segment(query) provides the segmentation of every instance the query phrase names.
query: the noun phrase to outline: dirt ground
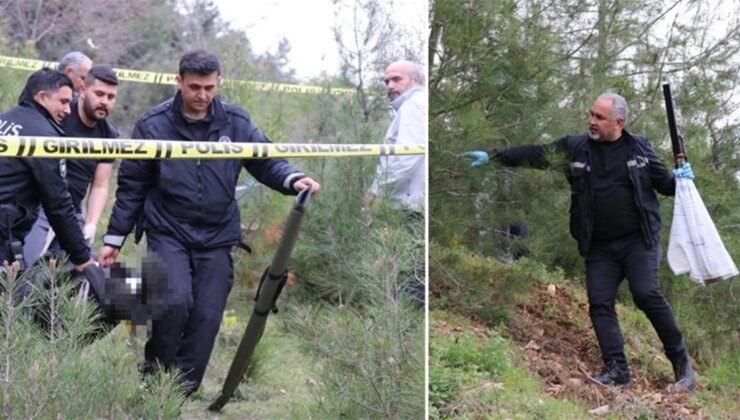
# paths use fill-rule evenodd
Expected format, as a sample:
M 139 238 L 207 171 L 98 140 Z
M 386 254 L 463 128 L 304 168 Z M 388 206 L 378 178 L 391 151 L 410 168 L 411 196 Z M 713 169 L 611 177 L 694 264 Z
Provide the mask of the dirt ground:
M 682 419 L 707 417 L 700 408 L 689 405 L 689 393 L 672 390 L 671 383 L 673 379 L 669 363 L 659 352 L 660 344 L 656 337 L 655 349 L 647 364 L 662 365 L 660 369 L 638 369 L 632 364 L 631 369 L 633 385 L 628 389 L 597 385 L 587 385 L 583 382 L 591 375 L 597 374 L 603 366 L 588 314 L 588 307 L 584 293 L 575 293 L 575 287 L 550 284 L 539 288 L 532 294 L 530 300 L 518 307 L 519 316 L 508 327 L 509 334 L 525 357 L 528 369 L 541 377 L 545 384 L 545 392 L 556 398 L 569 398 L 587 406 L 594 415 L 636 412 L 647 404 L 658 418 Z M 629 331 L 622 330 L 629 347 Z M 647 375 L 641 372 L 652 372 Z

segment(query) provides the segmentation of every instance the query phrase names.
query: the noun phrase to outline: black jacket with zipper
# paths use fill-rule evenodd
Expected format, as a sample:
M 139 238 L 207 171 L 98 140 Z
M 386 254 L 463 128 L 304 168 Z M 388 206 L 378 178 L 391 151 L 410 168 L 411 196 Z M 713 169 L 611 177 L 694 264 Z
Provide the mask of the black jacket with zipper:
M 565 153 L 569 163 L 569 170 L 565 173 L 571 188 L 570 225 L 571 235 L 577 240 L 580 254 L 586 256 L 592 241 L 594 217 L 593 212 L 593 193 L 591 179 L 594 175 L 590 169 L 590 134 L 568 135 L 550 144 L 540 145 L 525 145 L 503 150 L 494 150 L 490 152 L 491 157 L 499 161 L 506 166 L 528 166 L 536 168 L 546 168 L 549 164 L 548 156 L 552 153 Z M 642 236 L 647 246 L 654 247 L 661 228 L 661 221 L 658 201 L 654 191 L 670 196 L 675 194 L 675 179 L 658 157 L 648 140 L 644 137 L 632 135 L 623 129 L 623 138 L 631 144 L 631 153 L 629 159 L 624 163 L 628 168 L 628 174 L 634 188 L 634 202 L 638 211 Z
M 116 201 L 104 241 L 107 246 L 122 247 L 125 237 L 141 222 L 144 231 L 152 231 L 171 236 L 191 248 L 204 249 L 238 244 L 241 238 L 240 213 L 235 196 L 235 189 L 241 169 L 245 168 L 260 182 L 286 195 L 294 195 L 293 183 L 306 176 L 292 168 L 285 159 L 163 159 L 159 160 L 124 160 L 119 168 Z M 215 98 L 210 107 L 205 128 L 201 125 L 197 128 L 183 116 L 181 95 L 179 91 L 176 96 L 158 105 L 141 116 L 134 129 L 132 138 L 191 141 L 269 142 L 266 136 L 259 131 L 245 110 Z M 207 138 L 195 138 L 194 131 L 203 132 Z
M 21 240 L 26 236 L 37 219 L 39 206 L 42 205 L 51 225 L 62 247 L 70 256 L 70 260 L 77 265 L 90 260 L 90 252 L 79 227 L 71 197 L 65 177 L 66 160 L 52 158 L 0 157 L 0 235 L 4 244 L 9 238 L 7 224 L 10 223 L 13 240 Z M 46 109 L 39 105 L 31 98 L 21 98 L 20 105 L 0 115 L 0 135 L 64 137 L 64 132 L 54 121 Z M 0 141 L 0 149 L 7 149 L 7 145 Z

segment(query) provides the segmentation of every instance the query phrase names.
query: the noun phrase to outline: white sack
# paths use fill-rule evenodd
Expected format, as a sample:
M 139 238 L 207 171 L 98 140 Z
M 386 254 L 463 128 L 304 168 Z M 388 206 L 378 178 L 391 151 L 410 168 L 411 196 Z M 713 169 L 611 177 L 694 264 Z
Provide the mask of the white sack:
M 714 224 L 692 180 L 681 178 L 676 178 L 676 189 L 674 211 L 667 253 L 667 261 L 674 274 L 679 275 L 689 272 L 692 280 L 703 285 L 729 278 L 738 274 L 738 269 L 725 248 Z

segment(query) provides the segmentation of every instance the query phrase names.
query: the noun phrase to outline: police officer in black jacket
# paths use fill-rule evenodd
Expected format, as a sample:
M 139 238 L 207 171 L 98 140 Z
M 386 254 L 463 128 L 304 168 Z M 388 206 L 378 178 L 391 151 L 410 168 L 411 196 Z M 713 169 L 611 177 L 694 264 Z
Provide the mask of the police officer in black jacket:
M 623 349 L 624 345 L 614 306 L 619 283 L 626 277 L 635 303 L 648 317 L 662 341 L 666 355 L 673 365 L 677 387 L 691 390 L 694 386 L 694 378 L 688 354 L 670 306 L 660 290 L 658 270 L 661 257 L 659 204 L 654 189 L 664 195 L 675 195 L 675 176 L 693 178 L 693 173 L 688 163 L 670 173 L 659 159 L 646 138 L 630 134 L 623 129 L 628 110 L 626 100 L 617 94 L 607 93 L 599 96 L 592 107 L 588 134 L 567 136 L 547 145 L 526 145 L 504 150 L 488 152 L 475 151 L 463 153 L 458 157 L 474 158 L 473 166 L 480 166 L 492 158 L 507 166 L 525 165 L 542 168 L 547 166 L 547 155 L 551 152 L 565 153 L 570 163 L 570 170 L 565 174 L 571 186 L 570 232 L 578 243 L 579 251 L 586 259 L 586 280 L 590 315 L 606 367 L 598 375 L 586 381 L 590 384 L 597 383 L 627 387 L 632 381 Z
M 43 206 L 53 228 L 57 231 L 60 242 L 79 272 L 93 262 L 79 226 L 76 221 L 74 208 L 65 178 L 66 170 L 66 160 L 0 157 L 0 261 L 17 262 L 22 265 L 22 242 L 37 218 L 39 205 Z M 30 76 L 20 97 L 18 106 L 0 115 L 0 135 L 25 136 L 63 136 L 64 132 L 59 125 L 64 117 L 70 113 L 70 102 L 72 98 L 72 81 L 63 73 L 43 67 Z M 0 140 L 0 149 L 7 148 Z
M 152 373 L 157 366 L 178 368 L 183 372 L 187 390 L 192 393 L 200 386 L 221 321 L 227 297 L 233 282 L 232 246 L 239 244 L 241 235 L 239 209 L 234 196 L 240 170 L 245 167 L 257 180 L 284 194 L 295 194 L 311 185 L 315 193 L 321 186 L 293 168 L 283 159 L 255 160 L 207 160 L 126 160 L 120 165 L 116 200 L 100 254 L 101 265 L 108 266 L 114 262 L 127 236 L 138 222 L 147 234 L 148 251 L 156 254 L 165 262 L 169 280 L 168 311 L 162 320 L 153 321 L 151 336 L 145 347 L 144 374 Z M 176 95 L 143 114 L 135 126 L 133 137 L 141 139 L 170 139 L 186 141 L 267 142 L 267 138 L 257 129 L 247 112 L 216 97 L 220 73 L 220 64 L 216 55 L 201 49 L 185 53 L 180 62 Z
M 63 120 L 62 125 L 66 135 L 70 137 L 95 138 L 117 138 L 119 134 L 107 118 L 114 107 L 117 98 L 118 80 L 115 70 L 105 65 L 96 65 L 88 69 L 83 82 L 79 88 L 79 94 L 71 101 L 71 113 Z M 67 173 L 66 178 L 77 216 L 82 227 L 83 235 L 88 244 L 92 247 L 98 222 L 107 203 L 110 178 L 112 173 L 113 159 L 87 159 L 66 159 Z M 26 265 L 30 267 L 46 250 L 58 255 L 60 248 L 59 243 L 49 225 L 42 208 L 39 216 L 31 231 L 26 237 L 23 252 Z M 82 215 L 82 203 L 86 195 L 88 196 L 85 215 Z

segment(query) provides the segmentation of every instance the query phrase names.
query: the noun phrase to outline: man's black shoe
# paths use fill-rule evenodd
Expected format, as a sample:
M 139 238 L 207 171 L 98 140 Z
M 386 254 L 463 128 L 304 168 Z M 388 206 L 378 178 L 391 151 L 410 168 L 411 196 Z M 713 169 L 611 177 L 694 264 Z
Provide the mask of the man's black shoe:
M 586 384 L 592 385 L 597 384 L 617 386 L 623 388 L 627 388 L 632 385 L 632 381 L 628 366 L 618 364 L 615 362 L 609 362 L 603 370 L 597 376 L 586 379 Z
M 676 381 L 676 383 L 672 386 L 675 388 L 691 391 L 695 388 L 695 382 L 694 375 L 690 360 L 686 351 L 684 351 L 681 355 L 672 360 L 671 360 Z

